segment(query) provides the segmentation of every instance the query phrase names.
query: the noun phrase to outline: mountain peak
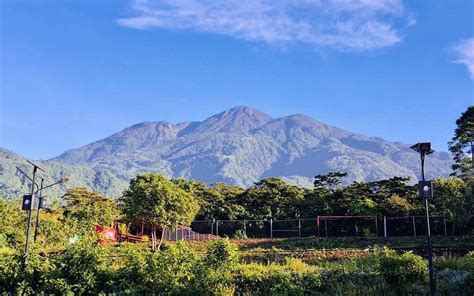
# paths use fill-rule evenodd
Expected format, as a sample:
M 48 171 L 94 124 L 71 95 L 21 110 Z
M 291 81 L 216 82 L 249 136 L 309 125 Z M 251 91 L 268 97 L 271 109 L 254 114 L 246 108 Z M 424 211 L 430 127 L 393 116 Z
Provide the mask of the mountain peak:
M 195 131 L 200 132 L 228 132 L 245 133 L 253 129 L 261 127 L 273 119 L 267 114 L 257 109 L 244 106 L 237 106 L 210 117 L 205 120 L 197 127 Z

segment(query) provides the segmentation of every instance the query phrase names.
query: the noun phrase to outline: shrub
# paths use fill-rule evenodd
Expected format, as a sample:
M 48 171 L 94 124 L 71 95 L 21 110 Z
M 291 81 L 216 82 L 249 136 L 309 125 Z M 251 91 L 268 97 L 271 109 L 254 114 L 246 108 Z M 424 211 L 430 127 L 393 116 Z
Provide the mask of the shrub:
M 232 295 L 234 293 L 233 276 L 233 272 L 238 262 L 237 246 L 229 241 L 228 239 L 213 240 L 208 246 L 206 256 L 197 267 L 195 272 L 196 278 L 193 284 L 194 293 L 212 295 L 224 295 L 228 294 Z
M 146 267 L 144 271 L 144 286 L 146 290 L 146 293 L 158 293 L 177 294 L 184 291 L 189 288 L 190 284 L 194 278 L 194 270 L 196 269 L 197 257 L 189 248 L 185 242 L 181 241 L 176 244 L 172 244 L 166 245 L 162 251 L 150 254 L 146 257 Z
M 468 284 L 469 276 L 469 272 L 462 270 L 455 270 L 447 268 L 442 270 L 436 274 L 437 292 L 440 295 L 473 295 L 469 291 L 468 287 L 469 283 Z
M 103 288 L 101 281 L 103 278 L 103 273 L 106 268 L 104 255 L 103 257 L 104 248 L 94 243 L 82 242 L 69 247 L 61 254 L 56 258 L 58 266 L 56 278 L 56 282 L 63 283 L 67 283 L 69 290 L 76 294 L 84 294 L 95 293 Z
M 422 285 L 426 283 L 427 264 L 423 258 L 410 252 L 406 252 L 401 255 L 397 254 L 395 251 L 385 248 L 381 251 L 380 266 L 380 271 L 386 282 L 392 287 L 398 289 L 409 289 L 413 288 L 417 285 Z M 406 283 L 401 286 L 400 283 Z
M 237 246 L 229 241 L 228 239 L 219 239 L 211 242 L 208 246 L 207 253 L 204 263 L 208 268 L 233 268 L 238 261 L 239 257 L 237 251 Z

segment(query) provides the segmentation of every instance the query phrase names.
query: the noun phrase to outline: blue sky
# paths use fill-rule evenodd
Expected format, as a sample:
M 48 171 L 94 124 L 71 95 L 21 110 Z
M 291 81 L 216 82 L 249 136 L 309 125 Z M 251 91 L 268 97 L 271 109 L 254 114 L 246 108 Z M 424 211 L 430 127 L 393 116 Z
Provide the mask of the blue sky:
M 431 141 L 437 150 L 447 150 L 446 142 L 452 137 L 455 121 L 468 105 L 474 104 L 474 1 L 329 0 L 273 1 L 260 0 L 224 1 L 58 1 L 25 1 L 1 0 L 1 94 L 1 113 L 0 146 L 32 159 L 48 159 L 66 150 L 90 143 L 138 122 L 164 120 L 175 123 L 202 119 L 236 105 L 245 105 L 257 108 L 275 117 L 298 113 L 309 115 L 320 121 L 358 133 L 409 143 L 425 140 Z

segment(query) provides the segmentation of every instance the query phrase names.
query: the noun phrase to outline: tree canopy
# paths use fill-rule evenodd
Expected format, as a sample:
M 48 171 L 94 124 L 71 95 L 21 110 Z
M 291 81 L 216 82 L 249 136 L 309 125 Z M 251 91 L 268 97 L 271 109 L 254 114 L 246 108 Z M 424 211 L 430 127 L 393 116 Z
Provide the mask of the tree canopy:
M 168 229 L 173 228 L 178 225 L 189 225 L 195 217 L 199 209 L 198 201 L 193 194 L 180 188 L 180 187 L 166 178 L 165 176 L 153 173 L 148 173 L 139 175 L 130 181 L 129 189 L 125 190 L 122 197 L 118 200 L 124 216 L 130 220 L 143 220 L 154 226 L 158 225 L 163 229 Z M 155 249 L 155 229 L 152 230 L 152 249 Z
M 453 167 L 455 174 L 459 174 L 461 176 L 472 176 L 474 173 L 474 105 L 468 107 L 466 111 L 462 113 L 461 117 L 456 120 L 456 128 L 452 140 L 448 143 L 450 152 L 452 153 L 454 162 Z

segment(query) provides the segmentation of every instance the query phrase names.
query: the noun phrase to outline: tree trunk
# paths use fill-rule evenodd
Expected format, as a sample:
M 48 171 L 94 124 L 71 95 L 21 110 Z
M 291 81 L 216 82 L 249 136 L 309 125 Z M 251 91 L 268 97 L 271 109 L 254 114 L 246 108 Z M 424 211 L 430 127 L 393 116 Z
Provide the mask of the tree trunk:
M 156 237 L 155 230 L 155 226 L 156 225 L 152 224 L 151 242 L 152 253 L 153 252 L 155 252 L 155 243 Z
M 161 238 L 157 249 L 160 250 L 162 243 L 164 239 L 165 233 L 165 228 L 162 228 Z

